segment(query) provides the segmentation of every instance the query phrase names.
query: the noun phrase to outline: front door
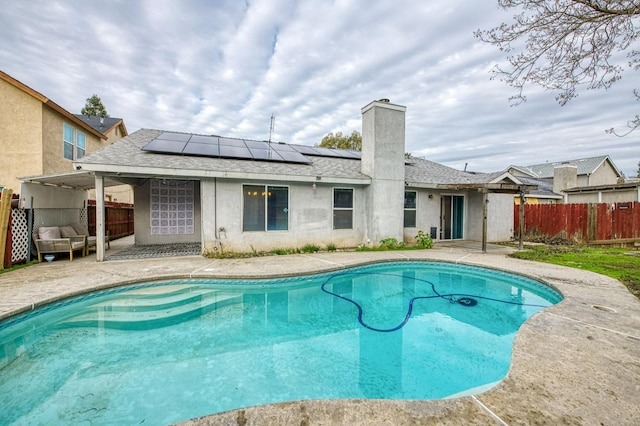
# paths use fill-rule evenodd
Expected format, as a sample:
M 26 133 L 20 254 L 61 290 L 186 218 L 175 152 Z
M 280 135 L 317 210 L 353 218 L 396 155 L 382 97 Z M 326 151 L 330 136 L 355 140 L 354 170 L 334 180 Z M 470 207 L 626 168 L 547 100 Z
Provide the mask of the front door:
M 441 198 L 441 239 L 447 240 L 454 239 L 463 239 L 464 208 L 464 196 L 448 195 L 443 195 Z

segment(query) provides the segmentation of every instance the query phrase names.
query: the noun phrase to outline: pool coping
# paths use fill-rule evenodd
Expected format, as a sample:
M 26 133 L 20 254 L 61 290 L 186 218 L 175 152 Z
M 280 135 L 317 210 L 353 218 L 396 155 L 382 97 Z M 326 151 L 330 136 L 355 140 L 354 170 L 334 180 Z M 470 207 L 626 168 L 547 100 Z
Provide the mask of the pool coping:
M 0 319 L 70 296 L 147 280 L 185 278 L 248 278 L 286 276 L 308 273 L 325 272 L 381 261 L 411 260 L 416 261 L 442 261 L 487 267 L 531 277 L 549 284 L 564 296 L 563 301 L 534 315 L 521 328 L 515 338 L 511 368 L 506 378 L 495 387 L 477 395 L 436 401 L 352 400 L 308 400 L 266 405 L 221 413 L 182 422 L 183 425 L 240 424 L 250 425 L 313 424 L 499 424 L 634 424 L 640 413 L 637 398 L 640 381 L 640 302 L 617 280 L 590 272 L 510 258 L 506 256 L 512 249 L 494 247 L 485 254 L 474 247 L 436 244 L 436 248 L 422 251 L 354 252 L 322 253 L 240 259 L 207 259 L 200 256 L 97 262 L 89 257 L 32 266 L 0 275 Z

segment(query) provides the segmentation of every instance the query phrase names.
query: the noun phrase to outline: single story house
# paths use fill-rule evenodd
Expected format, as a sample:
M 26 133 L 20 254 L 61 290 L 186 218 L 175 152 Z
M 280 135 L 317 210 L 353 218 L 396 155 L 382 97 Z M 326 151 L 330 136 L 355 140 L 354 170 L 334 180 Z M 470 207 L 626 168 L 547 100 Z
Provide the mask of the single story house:
M 362 152 L 321 148 L 308 146 L 143 129 L 75 162 L 78 175 L 94 179 L 98 203 L 97 234 L 100 240 L 103 223 L 100 201 L 106 183 L 120 182 L 133 185 L 135 193 L 135 245 L 199 242 L 203 250 L 246 251 L 296 247 L 313 244 L 323 247 L 332 244 L 339 248 L 378 244 L 382 239 L 391 238 L 413 243 L 419 229 L 440 240 L 460 239 L 490 241 L 509 240 L 513 234 L 513 194 L 528 187 L 508 172 L 489 174 L 467 173 L 420 158 L 405 158 L 405 107 L 382 100 L 372 102 L 362 109 Z M 103 260 L 104 250 L 99 240 L 96 260 Z M 36 183 L 39 179 L 26 179 L 25 183 Z M 72 177 L 58 178 L 70 182 Z
M 536 204 L 573 203 L 578 202 L 575 197 L 571 198 L 567 190 L 576 188 L 603 187 L 614 186 L 624 180 L 623 174 L 608 155 L 555 162 L 550 162 L 526 166 L 518 166 L 512 165 L 507 168 L 508 172 L 524 183 L 538 186 L 538 189 L 525 194 L 526 204 Z M 519 205 L 519 196 L 514 199 Z M 590 198 L 594 200 L 588 202 L 597 202 L 594 197 Z

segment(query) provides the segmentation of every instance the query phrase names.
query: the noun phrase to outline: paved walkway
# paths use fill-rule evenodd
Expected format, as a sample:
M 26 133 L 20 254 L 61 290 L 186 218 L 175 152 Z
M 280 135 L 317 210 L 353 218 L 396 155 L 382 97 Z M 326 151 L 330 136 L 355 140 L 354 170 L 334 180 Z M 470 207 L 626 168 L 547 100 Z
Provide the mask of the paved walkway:
M 490 245 L 487 253 L 481 252 L 479 243 L 437 244 L 433 250 L 378 252 L 338 252 L 222 260 L 193 256 L 115 260 L 96 262 L 93 255 L 71 261 L 61 260 L 36 265 L 0 275 L 0 319 L 62 298 L 92 290 L 152 279 L 186 277 L 235 277 L 282 276 L 337 269 L 383 260 L 437 260 L 497 268 L 540 278 L 559 290 L 565 297 L 563 302 L 536 314 L 523 325 L 515 339 L 511 370 L 501 383 L 487 392 L 470 397 L 433 401 L 337 400 L 302 401 L 262 406 L 229 412 L 185 422 L 189 425 L 237 424 L 254 425 L 331 425 L 335 424 L 372 425 L 445 424 L 455 425 L 518 424 L 581 425 L 637 425 L 640 414 L 640 302 L 620 282 L 604 276 L 574 269 L 513 259 L 505 256 L 511 249 Z M 130 245 L 131 240 L 122 239 L 113 242 L 107 255 L 111 256 Z

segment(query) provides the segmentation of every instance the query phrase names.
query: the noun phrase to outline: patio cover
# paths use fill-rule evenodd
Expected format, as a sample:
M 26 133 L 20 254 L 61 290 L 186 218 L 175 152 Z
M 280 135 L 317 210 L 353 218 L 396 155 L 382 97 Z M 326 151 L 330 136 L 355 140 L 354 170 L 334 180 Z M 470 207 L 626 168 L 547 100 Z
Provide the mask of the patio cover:
M 55 186 L 68 189 L 85 190 L 95 189 L 96 184 L 95 177 L 95 172 L 89 171 L 76 171 L 74 172 L 67 172 L 55 174 L 27 177 L 19 178 L 22 182 L 27 183 L 40 184 L 50 186 Z M 127 182 L 116 180 L 111 177 L 104 176 L 104 186 L 108 187 L 127 184 Z

